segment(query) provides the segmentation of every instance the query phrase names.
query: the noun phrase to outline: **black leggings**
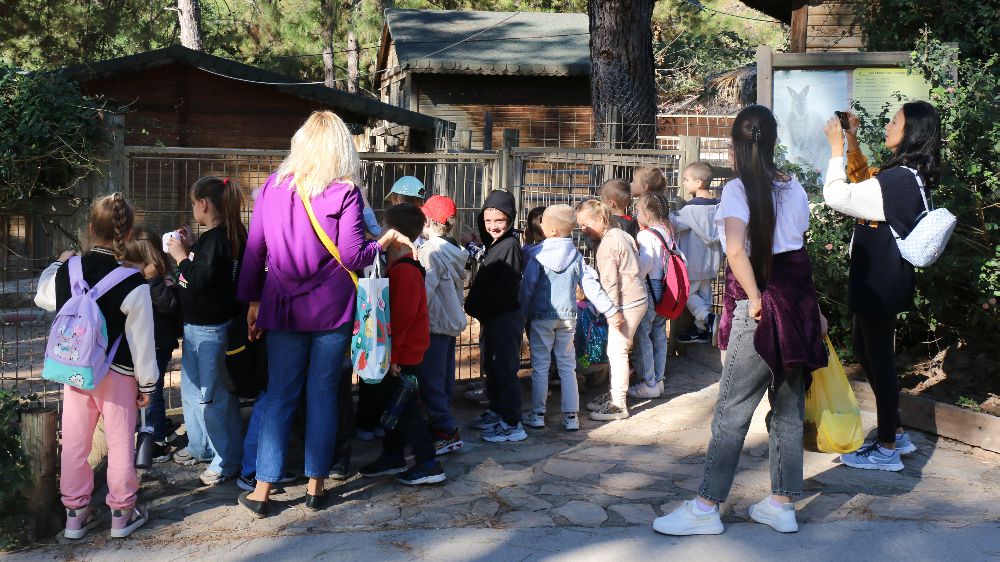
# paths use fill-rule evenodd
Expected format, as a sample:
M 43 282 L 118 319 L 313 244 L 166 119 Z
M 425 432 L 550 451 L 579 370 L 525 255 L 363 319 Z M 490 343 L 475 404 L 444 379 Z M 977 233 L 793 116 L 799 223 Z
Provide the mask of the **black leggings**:
M 878 426 L 877 441 L 884 443 L 894 443 L 897 428 L 901 426 L 899 411 L 899 382 L 895 368 L 894 335 L 896 316 L 882 313 L 855 313 L 853 320 L 853 342 L 855 354 L 870 384 L 876 399 Z

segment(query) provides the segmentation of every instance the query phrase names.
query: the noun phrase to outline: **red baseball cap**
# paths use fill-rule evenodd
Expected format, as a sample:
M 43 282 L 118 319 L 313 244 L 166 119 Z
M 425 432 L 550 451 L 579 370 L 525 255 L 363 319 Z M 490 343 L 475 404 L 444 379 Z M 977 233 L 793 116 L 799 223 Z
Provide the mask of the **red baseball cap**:
M 434 195 L 426 200 L 421 208 L 425 216 L 429 219 L 439 223 L 443 224 L 456 215 L 457 209 L 455 204 L 449 197 L 441 195 Z

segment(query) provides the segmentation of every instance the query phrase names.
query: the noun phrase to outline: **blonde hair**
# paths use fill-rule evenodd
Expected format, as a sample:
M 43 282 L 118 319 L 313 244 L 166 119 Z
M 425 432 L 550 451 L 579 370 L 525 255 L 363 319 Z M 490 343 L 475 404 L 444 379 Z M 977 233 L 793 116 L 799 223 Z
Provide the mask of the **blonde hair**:
M 100 198 L 92 204 L 90 216 L 90 228 L 97 241 L 112 242 L 114 253 L 117 259 L 121 260 L 125 258 L 126 250 L 126 241 L 133 227 L 134 219 L 134 212 L 132 207 L 121 192 L 116 192 Z
M 665 224 L 669 224 L 669 203 L 663 194 L 655 192 L 647 192 L 640 197 L 637 203 L 637 209 L 641 210 L 654 220 Z
M 707 189 L 713 179 L 714 173 L 712 166 L 704 161 L 696 161 L 689 164 L 685 167 L 684 172 L 689 172 L 693 180 L 703 182 L 703 187 Z
M 149 265 L 153 265 L 159 276 L 164 276 L 169 270 L 165 256 L 162 251 L 161 238 L 147 228 L 134 228 L 132 237 L 126 244 L 125 261 L 141 266 L 140 270 Z
M 291 176 L 293 185 L 300 196 L 312 198 L 321 194 L 334 182 L 342 180 L 359 186 L 360 158 L 349 130 L 340 117 L 330 111 L 315 111 L 311 115 L 292 137 L 290 151 L 277 171 L 277 181 L 280 183 Z
M 573 208 L 568 205 L 559 204 L 547 207 L 543 213 L 542 220 L 546 225 L 555 227 L 560 237 L 569 237 L 576 225 L 576 217 Z
M 592 216 L 602 222 L 606 228 L 613 228 L 610 219 L 610 211 L 600 200 L 591 198 L 583 201 L 576 206 L 576 214 L 586 213 Z
M 426 219 L 429 230 L 436 236 L 447 236 L 453 229 L 455 222 L 455 217 L 450 217 L 444 224 L 431 219 Z
M 666 178 L 660 169 L 652 166 L 639 166 L 634 171 L 634 179 L 640 183 L 645 185 L 648 191 L 659 192 L 665 191 L 666 187 Z

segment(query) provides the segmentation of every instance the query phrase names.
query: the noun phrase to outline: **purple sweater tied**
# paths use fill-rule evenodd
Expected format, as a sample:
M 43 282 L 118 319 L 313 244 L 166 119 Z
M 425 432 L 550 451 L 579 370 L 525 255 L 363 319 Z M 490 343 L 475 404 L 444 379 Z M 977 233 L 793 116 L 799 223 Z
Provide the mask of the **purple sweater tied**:
M 761 294 L 762 308 L 761 317 L 754 336 L 754 347 L 769 367 L 774 378 L 773 384 L 777 384 L 777 380 L 783 373 L 805 367 L 809 372 L 827 366 L 826 348 L 821 333 L 818 304 L 811 273 L 811 263 L 807 252 L 803 247 L 798 250 L 773 255 L 772 277 Z M 748 298 L 731 269 L 726 267 L 726 289 L 723 301 L 724 310 L 719 329 L 719 349 L 727 349 L 736 302 Z
M 354 320 L 355 287 L 346 270 L 336 262 L 315 233 L 298 193 L 289 187 L 291 178 L 276 184 L 276 175 L 271 175 L 258 194 L 254 207 L 243 264 L 237 288 L 237 299 L 247 302 L 259 301 L 258 327 L 268 330 L 297 331 L 328 331 Z M 373 263 L 380 250 L 378 243 L 364 239 L 363 202 L 359 189 L 349 182 L 334 182 L 321 194 L 311 199 L 315 214 L 321 226 L 338 247 L 344 266 L 358 272 Z

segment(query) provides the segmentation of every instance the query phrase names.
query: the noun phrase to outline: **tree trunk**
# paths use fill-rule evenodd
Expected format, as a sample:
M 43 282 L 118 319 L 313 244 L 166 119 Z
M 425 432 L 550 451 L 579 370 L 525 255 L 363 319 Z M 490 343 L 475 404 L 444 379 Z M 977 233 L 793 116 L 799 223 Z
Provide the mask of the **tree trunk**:
M 652 43 L 652 27 L 651 22 L 654 0 L 588 0 L 591 60 L 591 100 L 595 130 L 595 138 L 599 146 L 629 148 L 652 148 L 655 140 L 656 96 Z M 621 123 L 613 137 L 608 129 L 613 113 L 618 117 L 614 120 Z
M 323 42 L 324 85 L 332 88 L 336 87 L 334 54 L 333 51 L 333 35 L 336 27 L 337 17 L 337 4 L 335 0 L 322 0 L 321 11 L 321 35 Z
M 180 38 L 182 46 L 199 51 L 203 51 L 203 41 L 200 20 L 201 15 L 200 10 L 200 0 L 177 0 L 177 5 L 178 19 L 180 30 Z
M 348 34 L 347 45 L 347 70 L 348 74 L 347 89 L 348 93 L 357 93 L 359 89 L 359 51 L 357 38 L 354 32 L 350 31 Z
M 393 9 L 395 6 L 395 0 L 374 0 L 374 6 L 377 13 L 384 17 L 384 11 L 387 9 Z

